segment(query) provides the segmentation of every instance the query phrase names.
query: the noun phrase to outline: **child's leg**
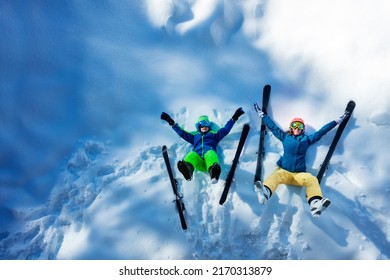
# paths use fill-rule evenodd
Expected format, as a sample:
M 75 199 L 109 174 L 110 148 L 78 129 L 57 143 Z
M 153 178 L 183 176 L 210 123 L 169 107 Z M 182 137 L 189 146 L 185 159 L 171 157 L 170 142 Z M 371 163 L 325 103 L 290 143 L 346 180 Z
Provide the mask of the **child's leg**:
M 205 168 L 207 169 L 204 171 L 208 171 L 211 166 L 215 163 L 218 163 L 219 165 L 219 160 L 218 155 L 214 150 L 210 150 L 206 152 L 204 156 Z
M 184 159 L 185 162 L 191 163 L 194 168 L 200 171 L 207 171 L 207 169 L 204 161 L 196 152 L 192 151 L 187 154 Z
M 219 163 L 219 159 L 217 154 L 215 151 L 211 150 L 209 150 L 209 151 L 205 153 L 204 157 L 206 169 L 209 172 L 211 181 L 214 184 L 218 182 L 221 172 L 221 167 Z

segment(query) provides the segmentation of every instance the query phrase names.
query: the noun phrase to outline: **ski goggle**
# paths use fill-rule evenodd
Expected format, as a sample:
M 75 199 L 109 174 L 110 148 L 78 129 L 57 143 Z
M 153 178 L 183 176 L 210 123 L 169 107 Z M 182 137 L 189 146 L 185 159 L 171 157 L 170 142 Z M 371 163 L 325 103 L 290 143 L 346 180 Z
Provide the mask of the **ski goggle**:
M 203 127 L 210 127 L 210 122 L 206 120 L 203 120 L 199 122 L 198 125 L 198 126 Z
M 301 130 L 305 129 L 304 128 L 304 124 L 303 124 L 300 122 L 296 122 L 298 121 L 294 122 L 290 124 L 290 128 L 293 129 L 297 128 Z

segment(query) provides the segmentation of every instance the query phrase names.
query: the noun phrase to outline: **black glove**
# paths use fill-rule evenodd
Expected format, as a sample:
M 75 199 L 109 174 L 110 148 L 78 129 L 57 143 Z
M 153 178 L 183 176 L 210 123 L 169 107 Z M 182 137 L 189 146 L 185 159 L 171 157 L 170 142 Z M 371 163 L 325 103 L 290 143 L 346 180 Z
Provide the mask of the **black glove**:
M 175 122 L 167 113 L 163 112 L 162 111 L 161 118 L 161 119 L 166 121 L 170 126 L 172 126 L 176 123 Z
M 239 117 L 245 113 L 241 107 L 237 109 L 232 117 L 233 120 L 236 121 L 237 121 Z

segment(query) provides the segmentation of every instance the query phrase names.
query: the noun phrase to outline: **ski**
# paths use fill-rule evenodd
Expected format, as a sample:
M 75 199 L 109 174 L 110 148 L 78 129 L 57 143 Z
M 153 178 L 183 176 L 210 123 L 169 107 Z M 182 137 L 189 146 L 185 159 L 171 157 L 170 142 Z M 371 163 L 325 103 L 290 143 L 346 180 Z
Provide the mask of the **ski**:
M 222 205 L 226 201 L 227 197 L 234 175 L 237 165 L 239 161 L 239 158 L 245 143 L 247 136 L 249 132 L 250 128 L 249 124 L 245 124 L 242 131 L 239 141 L 237 149 L 234 157 L 233 162 L 227 177 L 222 195 L 220 199 L 219 204 Z
M 345 110 L 349 112 L 349 114 L 346 118 L 339 126 L 334 137 L 327 154 L 321 166 L 317 176 L 319 183 L 321 183 L 321 181 L 329 164 L 331 158 L 338 142 L 355 108 L 356 104 L 355 102 L 351 100 L 348 103 Z
M 162 148 L 162 152 L 163 156 L 167 169 L 171 185 L 175 196 L 175 200 L 177 211 L 178 211 L 181 224 L 183 230 L 187 230 L 187 225 L 186 220 L 184 214 L 184 209 L 185 209 L 183 201 L 182 203 L 182 198 L 179 194 L 178 189 L 178 183 L 176 179 L 174 178 L 173 173 L 168 154 L 168 150 L 165 144 Z
M 257 155 L 257 163 L 255 175 L 254 180 L 255 183 L 259 181 L 262 181 L 262 170 L 264 155 L 265 155 L 264 142 L 266 131 L 266 127 L 265 123 L 264 123 L 261 118 L 261 122 L 260 137 Z M 262 111 L 266 114 L 267 114 L 268 107 L 271 89 L 271 85 L 265 85 L 263 89 L 262 107 Z

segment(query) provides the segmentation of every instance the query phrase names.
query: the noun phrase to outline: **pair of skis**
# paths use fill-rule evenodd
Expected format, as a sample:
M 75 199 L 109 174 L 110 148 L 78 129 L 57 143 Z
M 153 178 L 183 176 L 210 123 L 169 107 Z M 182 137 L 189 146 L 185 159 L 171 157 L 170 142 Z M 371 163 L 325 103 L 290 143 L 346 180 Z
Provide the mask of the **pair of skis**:
M 171 185 L 175 196 L 175 200 L 177 211 L 178 211 L 181 224 L 183 230 L 187 230 L 187 225 L 184 213 L 184 208 L 185 210 L 184 204 L 182 200 L 182 196 L 178 193 L 178 182 L 174 177 L 172 169 L 169 158 L 168 153 L 167 147 L 164 145 L 162 148 L 162 152 L 163 156 L 167 169 Z M 247 136 L 249 132 L 250 128 L 249 124 L 245 124 L 242 131 L 236 152 L 234 157 L 233 162 L 227 177 L 224 188 L 221 198 L 219 202 L 221 206 L 225 202 L 231 185 L 233 181 L 235 171 L 238 164 L 240 155 L 243 149 Z

